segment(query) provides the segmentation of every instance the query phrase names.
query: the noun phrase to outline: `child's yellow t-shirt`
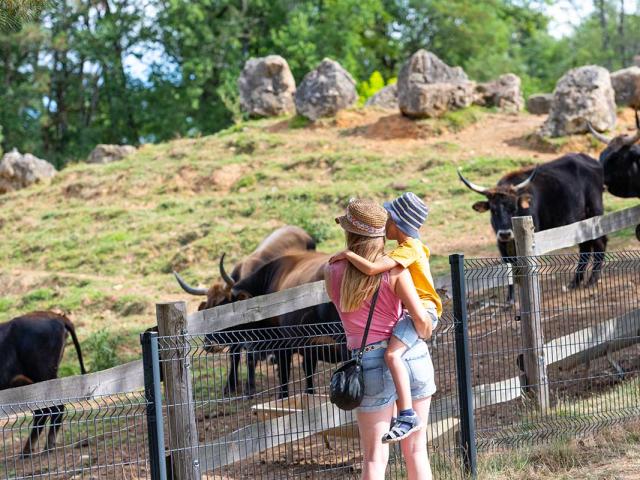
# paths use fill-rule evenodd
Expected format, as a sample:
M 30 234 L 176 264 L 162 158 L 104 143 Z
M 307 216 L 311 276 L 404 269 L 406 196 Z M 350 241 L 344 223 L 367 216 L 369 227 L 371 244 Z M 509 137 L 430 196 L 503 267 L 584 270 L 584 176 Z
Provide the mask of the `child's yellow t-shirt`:
M 429 265 L 430 250 L 418 239 L 409 237 L 406 241 L 400 244 L 387 255 L 403 267 L 408 269 L 418 294 L 426 308 L 435 306 L 439 318 L 442 313 L 442 302 L 435 289 L 433 280 Z

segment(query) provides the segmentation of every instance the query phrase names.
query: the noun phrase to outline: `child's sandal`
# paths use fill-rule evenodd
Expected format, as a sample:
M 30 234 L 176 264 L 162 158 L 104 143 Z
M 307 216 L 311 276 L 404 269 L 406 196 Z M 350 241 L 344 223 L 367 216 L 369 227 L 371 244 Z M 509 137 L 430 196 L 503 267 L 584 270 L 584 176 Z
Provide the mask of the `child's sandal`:
M 392 443 L 400 441 L 406 438 L 415 432 L 421 429 L 422 425 L 420 419 L 416 414 L 411 416 L 399 416 L 392 425 L 390 430 L 382 437 L 382 443 Z

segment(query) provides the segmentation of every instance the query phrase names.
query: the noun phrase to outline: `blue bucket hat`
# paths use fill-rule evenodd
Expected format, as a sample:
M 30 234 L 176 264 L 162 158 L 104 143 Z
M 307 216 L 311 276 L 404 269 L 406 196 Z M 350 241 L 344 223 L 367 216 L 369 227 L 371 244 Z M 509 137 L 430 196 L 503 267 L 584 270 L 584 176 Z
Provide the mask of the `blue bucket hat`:
M 400 230 L 407 235 L 414 238 L 419 238 L 419 229 L 424 223 L 428 215 L 428 207 L 418 196 L 411 192 L 407 192 L 390 202 L 385 202 L 384 206 L 391 218 Z

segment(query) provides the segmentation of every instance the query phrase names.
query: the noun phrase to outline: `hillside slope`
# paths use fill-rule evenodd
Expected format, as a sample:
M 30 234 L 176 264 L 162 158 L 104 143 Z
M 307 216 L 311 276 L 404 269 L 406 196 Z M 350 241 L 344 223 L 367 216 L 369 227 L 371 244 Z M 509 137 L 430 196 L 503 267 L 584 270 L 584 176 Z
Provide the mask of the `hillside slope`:
M 463 164 L 466 175 L 478 183 L 491 184 L 509 169 L 552 159 L 562 151 L 591 149 L 595 146 L 586 136 L 575 137 L 532 148 L 526 137 L 542 123 L 544 117 L 502 114 L 472 108 L 441 120 L 415 122 L 380 111 L 368 109 L 342 112 L 336 119 L 311 127 L 294 118 L 250 122 L 209 137 L 177 140 L 166 144 L 146 145 L 126 160 L 107 165 L 76 164 L 63 170 L 49 186 L 40 186 L 0 197 L 0 321 L 35 308 L 59 308 L 71 312 L 82 340 L 106 329 L 117 346 L 119 361 L 138 355 L 136 333 L 154 323 L 154 302 L 186 298 L 169 274 L 176 268 L 190 281 L 204 285 L 217 278 L 217 259 L 225 251 L 230 265 L 248 253 L 273 229 L 285 223 L 301 225 L 319 240 L 319 249 L 332 252 L 343 246 L 343 235 L 332 219 L 341 212 L 350 197 L 363 196 L 382 201 L 408 189 L 424 197 L 432 210 L 422 234 L 432 250 L 434 272 L 445 273 L 448 253 L 462 251 L 468 256 L 497 255 L 488 215 L 474 212 L 470 205 L 479 198 L 458 181 L 455 170 Z M 635 247 L 635 241 L 628 232 L 611 241 L 612 248 Z M 606 196 L 606 210 L 616 210 L 636 203 Z M 632 128 L 632 117 L 625 111 L 619 129 Z

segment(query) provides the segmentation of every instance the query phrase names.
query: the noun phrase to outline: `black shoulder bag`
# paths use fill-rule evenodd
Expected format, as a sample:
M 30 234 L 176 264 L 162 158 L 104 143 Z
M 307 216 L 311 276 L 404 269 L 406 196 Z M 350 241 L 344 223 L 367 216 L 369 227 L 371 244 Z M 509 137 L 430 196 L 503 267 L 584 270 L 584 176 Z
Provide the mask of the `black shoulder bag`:
M 371 302 L 368 318 L 363 337 L 361 347 L 356 357 L 346 362 L 332 374 L 330 382 L 330 401 L 342 410 L 351 410 L 359 406 L 364 395 L 364 376 L 362 366 L 362 359 L 368 334 L 379 292 L 379 286 L 374 293 Z

